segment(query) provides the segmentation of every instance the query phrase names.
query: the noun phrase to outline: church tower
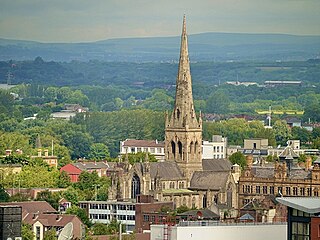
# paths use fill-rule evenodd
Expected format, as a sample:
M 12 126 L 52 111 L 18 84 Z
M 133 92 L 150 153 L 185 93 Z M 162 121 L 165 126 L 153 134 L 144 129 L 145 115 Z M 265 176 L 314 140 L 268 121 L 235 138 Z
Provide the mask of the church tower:
M 192 83 L 190 69 L 186 28 L 186 19 L 184 15 L 183 22 L 180 52 L 179 67 L 176 82 L 176 93 L 174 109 L 170 117 L 166 114 L 165 141 L 165 149 L 166 161 L 175 161 L 187 179 L 190 180 L 194 171 L 202 170 L 202 151 L 201 147 L 202 143 L 202 123 L 201 116 L 197 119 L 194 108 L 192 92 Z

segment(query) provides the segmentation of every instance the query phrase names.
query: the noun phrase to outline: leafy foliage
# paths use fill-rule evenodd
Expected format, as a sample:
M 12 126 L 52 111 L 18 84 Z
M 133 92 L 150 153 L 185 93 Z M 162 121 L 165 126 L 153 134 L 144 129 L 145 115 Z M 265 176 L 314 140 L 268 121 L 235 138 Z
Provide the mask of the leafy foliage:
M 233 164 L 237 164 L 243 169 L 246 165 L 246 157 L 240 152 L 236 152 L 232 154 L 229 158 L 230 162 Z

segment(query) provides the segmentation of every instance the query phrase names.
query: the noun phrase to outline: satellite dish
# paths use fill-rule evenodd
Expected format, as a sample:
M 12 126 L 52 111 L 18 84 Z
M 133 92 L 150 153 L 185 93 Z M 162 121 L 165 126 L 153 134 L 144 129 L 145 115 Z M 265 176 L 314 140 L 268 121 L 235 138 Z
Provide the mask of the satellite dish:
M 71 240 L 73 236 L 73 224 L 72 222 L 68 222 L 70 223 L 66 224 L 59 235 L 58 240 Z

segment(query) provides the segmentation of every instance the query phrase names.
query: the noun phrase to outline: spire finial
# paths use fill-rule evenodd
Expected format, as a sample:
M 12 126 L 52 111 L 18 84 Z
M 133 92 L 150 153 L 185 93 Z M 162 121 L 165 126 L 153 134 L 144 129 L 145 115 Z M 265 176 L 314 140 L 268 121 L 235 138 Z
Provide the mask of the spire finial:
M 186 35 L 186 16 L 184 13 L 183 18 L 183 22 L 182 35 Z

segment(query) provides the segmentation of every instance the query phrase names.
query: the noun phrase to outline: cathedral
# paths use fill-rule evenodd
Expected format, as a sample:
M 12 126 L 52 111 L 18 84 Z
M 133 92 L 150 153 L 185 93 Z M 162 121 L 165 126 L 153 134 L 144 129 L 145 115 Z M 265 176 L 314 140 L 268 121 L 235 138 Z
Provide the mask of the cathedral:
M 205 208 L 209 207 L 214 210 L 226 211 L 237 208 L 237 189 L 234 174 L 239 168 L 231 166 L 229 161 L 222 159 L 202 159 L 202 123 L 201 114 L 197 117 L 194 107 L 192 92 L 192 81 L 191 77 L 186 26 L 186 19 L 184 15 L 182 29 L 180 53 L 178 72 L 176 80 L 176 92 L 174 108 L 171 114 L 166 113 L 165 126 L 165 160 L 157 162 L 149 162 L 147 158 L 143 163 L 130 164 L 127 159 L 117 164 L 114 171 L 111 176 L 111 186 L 109 190 L 109 200 L 134 200 L 138 195 L 142 194 L 151 195 L 159 201 L 173 201 L 176 207 L 184 205 L 190 208 Z

